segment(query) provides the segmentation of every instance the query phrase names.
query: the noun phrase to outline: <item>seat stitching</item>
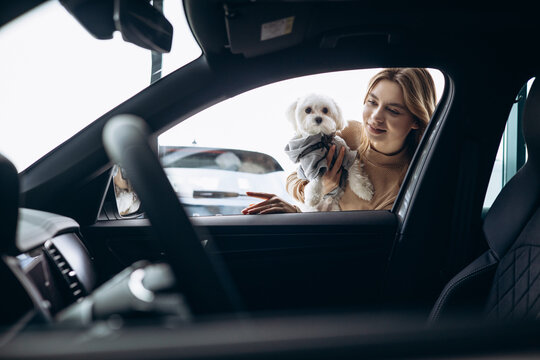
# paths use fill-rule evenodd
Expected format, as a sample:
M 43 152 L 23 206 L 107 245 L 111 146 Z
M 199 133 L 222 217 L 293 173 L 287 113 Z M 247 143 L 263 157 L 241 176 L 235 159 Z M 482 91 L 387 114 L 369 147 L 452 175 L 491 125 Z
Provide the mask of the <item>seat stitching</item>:
M 486 316 L 490 316 L 495 310 L 497 318 L 501 319 L 501 308 L 499 305 L 501 301 L 508 293 L 512 288 L 506 290 L 504 294 L 501 295 L 501 279 L 505 274 L 512 267 L 513 263 L 511 261 L 508 266 L 503 270 L 501 267 L 497 269 L 498 276 L 496 275 L 493 283 L 492 288 L 496 295 L 496 301 L 493 302 L 490 309 L 486 309 Z M 526 272 L 529 280 L 528 289 L 533 285 L 540 276 L 540 272 L 531 282 L 530 278 L 531 266 L 540 255 L 540 251 L 533 255 L 531 254 L 532 250 L 531 248 L 540 249 L 539 245 L 529 244 L 523 244 L 514 249 L 514 259 L 516 256 L 516 251 L 524 248 L 529 248 L 529 260 L 527 268 L 521 273 L 519 278 L 514 282 L 514 286 L 522 277 Z M 532 305 L 528 305 L 528 311 L 534 307 L 540 297 L 539 295 L 534 301 Z M 531 303 L 530 295 L 530 291 L 527 291 L 527 304 Z M 531 261 L 530 259 L 532 255 L 533 259 Z M 514 307 L 517 304 L 513 303 Z M 521 297 L 518 301 L 519 301 L 523 298 Z M 498 264 L 502 266 L 502 263 Z
M 502 269 L 501 267 L 501 271 L 500 275 L 501 277 L 512 267 L 512 263 L 511 261 L 505 269 Z M 501 261 L 499 264 L 503 265 L 502 264 Z
M 517 303 L 515 300 L 515 295 L 516 285 L 519 280 L 523 277 L 525 273 L 530 274 L 530 268 L 531 262 L 529 262 L 524 270 L 514 282 L 512 286 L 508 289 L 506 291 L 501 297 L 497 296 L 497 307 L 500 303 L 505 297 L 509 295 L 510 291 L 512 291 L 513 298 L 512 304 L 512 308 L 508 314 L 504 317 L 507 318 L 514 313 Z M 515 260 L 517 251 L 518 250 L 523 248 L 521 246 L 514 250 L 513 255 Z M 533 259 L 532 261 L 533 263 L 540 254 L 540 251 Z M 496 282 L 500 283 L 500 278 L 503 276 L 499 276 Z M 534 280 L 533 278 L 533 284 L 538 277 L 540 277 L 540 273 Z M 498 312 L 496 317 L 500 318 L 500 313 Z M 514 260 L 514 271 L 516 267 L 515 265 L 516 261 Z M 518 300 L 519 302 L 522 297 Z M 530 249 L 528 253 L 530 254 Z M 527 313 L 528 311 L 530 309 L 527 309 Z M 499 306 L 498 309 L 499 311 Z
M 535 300 L 532 305 L 527 308 L 527 312 L 534 307 L 534 306 L 540 297 L 540 293 Z M 531 284 L 534 284 L 540 277 L 540 271 L 539 273 L 533 280 Z
M 529 247 L 528 250 L 528 254 L 529 262 L 527 263 L 527 267 L 526 271 L 528 276 L 528 280 L 527 282 L 528 286 L 526 291 L 520 297 L 517 301 L 513 303 L 512 315 L 514 313 L 516 309 L 518 304 L 520 303 L 522 299 L 526 297 L 527 299 L 527 304 L 528 304 L 528 294 L 531 292 L 528 289 L 530 289 L 530 282 L 529 284 L 530 278 L 530 263 L 531 265 L 530 258 L 531 251 Z M 515 288 L 517 284 L 517 280 L 514 285 L 514 289 Z M 526 307 L 526 309 L 528 309 L 528 305 Z
M 518 255 L 518 250 L 520 250 L 522 254 L 524 249 L 519 248 L 514 251 L 514 280 L 512 286 L 512 306 L 507 316 L 508 317 L 510 317 L 514 315 L 517 306 L 516 295 L 517 289 L 518 291 L 517 285 L 519 281 L 527 272 L 528 275 L 529 269 L 529 264 L 527 264 L 525 268 L 516 280 L 516 274 L 519 269 L 517 265 L 518 265 L 518 257 L 521 257 L 521 254 Z M 526 248 L 525 251 L 527 250 Z
M 515 299 L 515 285 L 523 276 L 527 271 L 529 267 L 529 266 L 519 275 L 518 279 L 515 279 L 512 286 L 503 293 L 502 296 L 498 297 L 498 302 L 501 302 L 504 298 L 508 296 L 511 291 L 512 291 L 512 296 L 513 301 L 512 304 L 515 305 L 514 301 Z M 500 277 L 502 276 L 499 276 L 498 283 L 500 283 Z M 515 259 L 515 254 L 516 252 L 514 251 L 514 257 Z
M 496 282 L 496 291 L 497 295 L 496 297 L 497 301 L 493 304 L 491 309 L 487 312 L 489 316 L 495 309 L 497 312 L 497 318 L 500 318 L 500 310 L 498 304 L 498 303 L 500 299 L 500 278 L 510 269 L 511 265 L 511 262 L 510 265 L 509 265 L 504 269 L 499 268 L 500 272 L 498 277 L 497 275 L 495 280 Z M 500 266 L 500 261 L 496 264 Z
M 530 275 L 531 269 L 531 264 L 533 264 L 540 255 L 540 250 L 534 257 L 532 261 L 530 260 L 529 259 L 528 271 L 529 278 L 528 276 L 528 288 L 529 290 L 532 286 L 540 276 L 540 271 L 539 274 L 531 281 Z M 529 301 L 529 297 L 528 295 L 527 304 L 527 313 L 531 307 L 528 306 Z M 533 250 L 529 250 L 529 258 L 532 251 Z M 530 291 L 527 291 L 528 294 L 530 294 Z

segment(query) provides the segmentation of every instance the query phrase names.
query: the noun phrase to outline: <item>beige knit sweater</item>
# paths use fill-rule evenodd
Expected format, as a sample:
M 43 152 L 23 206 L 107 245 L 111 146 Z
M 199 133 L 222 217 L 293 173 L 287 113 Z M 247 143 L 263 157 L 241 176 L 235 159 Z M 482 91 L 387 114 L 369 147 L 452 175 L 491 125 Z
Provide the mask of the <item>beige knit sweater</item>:
M 369 202 L 360 198 L 347 186 L 343 195 L 339 203 L 341 210 L 378 210 L 391 209 L 404 178 L 411 159 L 411 155 L 407 148 L 396 154 L 390 155 L 385 155 L 370 148 L 361 156 L 361 161 L 364 165 L 364 169 L 372 183 L 375 190 L 373 198 Z M 350 121 L 348 125 L 340 134 L 351 149 L 357 149 L 361 146 L 362 138 L 363 124 L 357 121 Z M 288 193 L 300 202 L 304 202 L 304 187 L 309 182 L 298 178 L 296 172 L 288 176 L 286 185 Z

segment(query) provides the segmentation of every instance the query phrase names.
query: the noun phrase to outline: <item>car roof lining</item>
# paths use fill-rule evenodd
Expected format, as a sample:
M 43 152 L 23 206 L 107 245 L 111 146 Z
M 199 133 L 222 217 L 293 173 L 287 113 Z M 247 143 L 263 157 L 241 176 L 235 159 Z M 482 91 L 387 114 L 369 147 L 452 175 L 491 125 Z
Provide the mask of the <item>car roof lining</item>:
M 424 3 L 392 1 L 383 4 L 345 1 L 320 2 L 314 1 L 272 1 L 268 2 L 236 1 L 215 1 L 183 0 L 186 16 L 194 35 L 203 51 L 209 58 L 225 53 L 241 54 L 250 57 L 267 54 L 301 44 L 306 48 L 338 47 L 353 43 L 369 41 L 390 42 L 402 41 L 408 33 L 423 41 L 438 40 L 452 40 L 457 33 L 469 38 L 480 30 L 485 33 L 477 39 L 478 45 L 483 45 L 489 32 L 502 34 L 513 28 L 530 29 L 536 21 L 530 4 L 525 2 L 509 5 L 490 6 L 488 10 L 482 6 L 468 6 L 464 8 L 455 4 L 426 6 Z M 292 27 L 278 36 L 267 38 L 263 35 L 265 27 L 268 23 L 291 18 Z

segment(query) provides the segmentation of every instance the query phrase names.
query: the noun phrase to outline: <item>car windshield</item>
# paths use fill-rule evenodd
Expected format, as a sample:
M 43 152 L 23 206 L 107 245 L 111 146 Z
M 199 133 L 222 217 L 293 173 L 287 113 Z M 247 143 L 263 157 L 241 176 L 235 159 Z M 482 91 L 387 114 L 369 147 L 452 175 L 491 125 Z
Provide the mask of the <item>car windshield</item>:
M 58 1 L 48 1 L 2 27 L 0 31 L 0 52 L 3 56 L 0 74 L 0 152 L 9 158 L 20 172 L 105 113 L 150 85 L 152 66 L 151 51 L 123 41 L 121 34 L 115 33 L 114 39 L 103 41 L 93 38 Z M 201 52 L 186 23 L 181 1 L 164 1 L 163 8 L 164 15 L 174 27 L 174 32 L 171 53 L 163 54 L 162 67 L 162 77 L 199 57 Z

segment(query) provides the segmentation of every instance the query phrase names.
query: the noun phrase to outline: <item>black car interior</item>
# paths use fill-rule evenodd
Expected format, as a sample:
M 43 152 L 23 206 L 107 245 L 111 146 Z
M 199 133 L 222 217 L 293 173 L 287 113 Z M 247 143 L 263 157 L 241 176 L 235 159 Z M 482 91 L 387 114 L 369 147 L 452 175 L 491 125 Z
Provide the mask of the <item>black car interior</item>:
M 537 351 L 539 328 L 536 318 L 540 311 L 540 84 L 536 80 L 527 100 L 523 124 L 528 153 L 527 163 L 503 189 L 484 220 L 481 209 L 500 138 L 513 101 L 525 81 L 540 72 L 538 55 L 517 59 L 506 50 L 510 47 L 531 47 L 540 31 L 530 11 L 508 12 L 495 10 L 479 20 L 474 8 L 465 13 L 430 10 L 387 15 L 381 7 L 354 2 L 279 2 L 183 0 L 186 17 L 204 54 L 116 107 L 19 174 L 10 161 L 0 155 L 0 276 L 5 290 L 0 300 L 0 358 L 82 358 L 90 353 L 97 358 L 207 358 L 359 358 L 436 357 L 490 352 Z M 203 109 L 245 91 L 284 79 L 323 72 L 389 66 L 433 67 L 445 73 L 445 91 L 415 155 L 393 210 L 188 218 L 168 181 L 155 152 L 156 136 Z M 116 163 L 124 168 L 143 203 L 140 217 L 124 218 L 115 213 L 112 168 Z M 261 23 L 294 16 L 297 25 L 289 36 L 261 42 L 256 39 Z M 527 321 L 486 327 L 509 319 Z M 464 316 L 466 325 L 453 323 Z

